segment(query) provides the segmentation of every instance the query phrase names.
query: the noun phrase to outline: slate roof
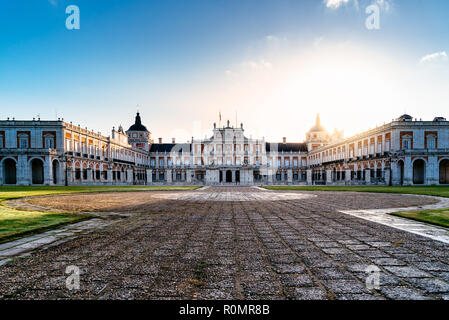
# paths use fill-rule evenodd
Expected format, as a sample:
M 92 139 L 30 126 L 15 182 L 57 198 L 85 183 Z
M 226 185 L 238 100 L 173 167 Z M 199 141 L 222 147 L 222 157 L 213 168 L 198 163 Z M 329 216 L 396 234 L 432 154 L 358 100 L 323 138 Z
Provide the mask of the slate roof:
M 161 152 L 159 153 L 168 152 L 180 152 L 182 151 L 187 152 L 191 152 L 191 144 L 189 143 L 182 143 L 178 144 L 168 143 L 164 143 L 160 144 L 152 144 L 150 150 L 150 152 Z
M 272 151 L 285 152 L 307 152 L 307 145 L 304 143 L 281 143 L 283 142 L 277 143 L 273 143 L 267 142 L 266 145 L 266 151 L 268 152 Z

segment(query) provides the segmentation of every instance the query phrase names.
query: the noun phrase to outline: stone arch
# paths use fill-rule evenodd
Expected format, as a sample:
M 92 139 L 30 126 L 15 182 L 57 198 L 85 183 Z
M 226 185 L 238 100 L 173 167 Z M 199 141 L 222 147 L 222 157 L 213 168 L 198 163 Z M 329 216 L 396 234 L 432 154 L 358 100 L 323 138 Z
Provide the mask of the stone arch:
M 425 183 L 426 169 L 426 162 L 424 159 L 418 158 L 413 161 L 413 184 L 423 184 Z
M 7 157 L 9 158 L 5 158 L 2 160 L 3 174 L 3 179 L 2 183 L 7 184 L 17 184 L 17 161 L 13 158 Z
M 448 158 L 444 158 L 440 160 L 439 165 L 439 183 L 442 184 L 449 184 L 449 160 Z
M 42 159 L 38 158 L 32 158 L 29 163 L 30 163 L 31 171 L 31 180 L 32 184 L 44 184 L 44 162 Z

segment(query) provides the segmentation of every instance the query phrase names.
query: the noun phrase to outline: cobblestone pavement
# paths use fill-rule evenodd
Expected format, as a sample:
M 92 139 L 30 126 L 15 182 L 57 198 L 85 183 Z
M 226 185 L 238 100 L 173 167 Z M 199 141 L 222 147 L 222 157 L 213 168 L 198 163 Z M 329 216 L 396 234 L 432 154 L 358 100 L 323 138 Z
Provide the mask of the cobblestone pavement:
M 341 213 L 337 211 L 424 205 L 433 202 L 427 198 L 403 195 L 320 192 L 299 192 L 312 196 L 274 200 L 262 200 L 264 193 L 269 198 L 278 191 L 263 191 L 253 188 L 208 188 L 197 193 L 205 194 L 194 201 L 186 200 L 162 199 L 159 192 L 65 196 L 63 201 L 73 207 L 84 204 L 103 203 L 100 209 L 104 210 L 106 199 L 111 199 L 114 211 L 138 213 L 102 229 L 13 261 L 0 267 L 0 297 L 4 299 L 269 299 L 449 299 L 449 245 L 410 233 Z M 261 193 L 247 201 L 213 201 L 207 194 L 224 192 Z M 66 290 L 66 266 L 78 266 L 81 271 L 80 290 Z M 366 267 L 376 265 L 380 270 L 380 288 L 369 290 L 366 286 Z M 52 200 L 51 205 L 58 208 L 58 200 Z

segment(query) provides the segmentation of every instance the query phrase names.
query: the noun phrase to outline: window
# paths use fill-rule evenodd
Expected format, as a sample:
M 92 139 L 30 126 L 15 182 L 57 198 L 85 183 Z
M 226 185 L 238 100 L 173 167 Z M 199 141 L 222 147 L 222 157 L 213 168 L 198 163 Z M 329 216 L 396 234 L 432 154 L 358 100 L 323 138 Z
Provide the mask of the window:
M 376 152 L 381 153 L 382 151 L 382 144 L 380 143 L 378 143 L 378 151 Z
M 0 148 L 4 148 L 4 144 L 3 143 L 4 136 L 0 134 Z
M 298 161 L 299 160 L 295 159 L 293 161 L 294 168 L 297 168 L 298 166 Z
M 410 144 L 409 146 L 410 141 L 408 140 L 404 140 L 403 143 L 403 148 L 406 150 L 410 148 Z
M 153 169 L 155 166 L 155 160 L 153 159 L 150 160 L 151 166 Z
M 287 158 L 285 161 L 285 166 L 288 167 L 290 166 L 290 162 Z
M 430 149 L 435 149 L 436 147 L 436 140 L 434 135 L 431 135 L 427 136 L 427 148 Z
M 402 149 L 405 150 L 411 149 L 411 136 L 407 135 L 406 135 L 402 137 Z
M 164 167 L 164 159 L 159 159 L 159 167 Z
M 28 143 L 29 141 L 28 135 L 26 134 L 22 134 L 20 135 L 19 136 L 19 148 L 25 149 L 29 147 Z
M 46 149 L 54 148 L 55 147 L 54 144 L 54 136 L 49 134 L 47 135 L 45 135 L 44 140 L 44 145 Z

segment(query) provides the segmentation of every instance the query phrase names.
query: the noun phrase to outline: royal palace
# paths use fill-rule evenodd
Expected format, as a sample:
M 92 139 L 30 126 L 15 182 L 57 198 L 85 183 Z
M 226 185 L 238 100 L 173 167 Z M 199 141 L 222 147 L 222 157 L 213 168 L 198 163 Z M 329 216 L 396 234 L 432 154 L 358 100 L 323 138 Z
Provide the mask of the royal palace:
M 406 114 L 386 124 L 346 139 L 341 132 L 328 133 L 322 125 L 318 115 L 315 124 L 307 133 L 303 142 L 268 142 L 263 139 L 246 138 L 242 124 L 236 127 L 230 125 L 220 126 L 214 125 L 210 138 L 183 143 L 163 143 L 161 137 L 155 144 L 137 112 L 134 124 L 126 131 L 120 126 L 116 131 L 114 127 L 110 136 L 105 136 L 61 120 L 49 121 L 35 119 L 26 121 L 10 119 L 0 121 L 0 185 L 224 185 L 229 184 L 254 185 L 449 185 L 449 123 L 445 118 L 437 117 L 430 121 L 420 121 Z

